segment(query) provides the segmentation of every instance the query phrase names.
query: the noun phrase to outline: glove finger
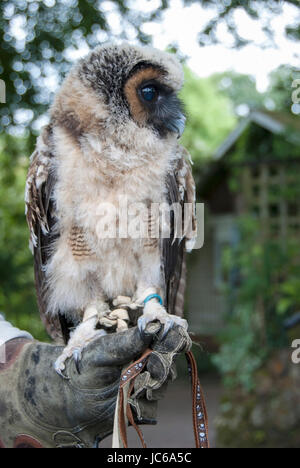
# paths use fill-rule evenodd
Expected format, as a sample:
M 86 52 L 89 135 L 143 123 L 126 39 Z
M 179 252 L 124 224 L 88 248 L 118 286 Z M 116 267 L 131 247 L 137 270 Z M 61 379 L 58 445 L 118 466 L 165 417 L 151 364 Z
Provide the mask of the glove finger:
M 138 358 L 150 345 L 159 328 L 150 324 L 142 336 L 137 327 L 132 328 L 126 331 L 106 335 L 99 338 L 90 344 L 86 349 L 83 355 L 82 362 L 82 367 L 86 362 L 87 365 L 102 366 L 122 366 Z
M 174 362 L 175 357 L 174 353 L 167 353 L 163 354 L 155 352 L 149 357 L 147 364 L 147 369 L 151 376 L 154 381 L 161 384 L 165 382 L 169 377 L 171 368 Z
M 166 353 L 177 353 L 189 351 L 191 348 L 192 342 L 187 331 L 181 326 L 176 325 L 170 329 L 166 336 L 162 338 L 158 338 L 153 347 L 153 350 L 163 354 Z
M 147 365 L 147 369 L 154 380 L 162 383 L 168 380 L 174 380 L 176 376 L 175 363 L 177 357 L 179 353 L 188 351 L 191 346 L 191 340 L 186 330 L 179 326 L 174 326 L 168 333 L 167 335 L 162 338 L 158 338 L 153 347 L 153 352 L 148 361 Z

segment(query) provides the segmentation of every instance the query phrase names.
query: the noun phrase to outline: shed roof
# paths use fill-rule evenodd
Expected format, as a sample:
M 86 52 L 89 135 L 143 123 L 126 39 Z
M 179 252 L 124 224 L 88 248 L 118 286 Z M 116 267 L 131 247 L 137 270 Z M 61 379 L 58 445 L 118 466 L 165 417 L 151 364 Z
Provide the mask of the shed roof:
M 280 112 L 273 112 L 265 110 L 256 110 L 251 112 L 247 118 L 241 120 L 239 124 L 219 147 L 213 157 L 214 160 L 218 160 L 224 157 L 225 155 L 236 142 L 250 124 L 254 123 L 275 134 L 287 134 L 289 129 L 293 133 L 289 135 L 289 139 L 294 143 L 300 143 L 299 135 L 300 127 L 300 117 L 295 116 Z

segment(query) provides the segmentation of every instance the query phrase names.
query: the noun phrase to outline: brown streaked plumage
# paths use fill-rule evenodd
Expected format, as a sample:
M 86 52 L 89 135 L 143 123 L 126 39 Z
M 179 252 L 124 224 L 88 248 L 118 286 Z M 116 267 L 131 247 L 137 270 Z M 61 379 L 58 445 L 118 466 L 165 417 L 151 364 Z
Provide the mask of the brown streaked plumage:
M 56 370 L 61 374 L 65 359 L 103 332 L 95 329 L 96 323 L 105 324 L 110 314 L 110 304 L 120 296 L 129 296 L 132 304 L 141 303 L 149 294 L 156 293 L 163 297 L 165 308 L 153 300 L 146 304 L 140 326 L 145 326 L 147 321 L 158 319 L 167 327 L 174 322 L 186 327 L 186 322 L 166 313 L 182 315 L 185 267 L 184 262 L 184 251 L 191 234 L 185 232 L 180 239 L 176 238 L 176 226 L 172 226 L 170 239 L 153 239 L 151 234 L 155 223 L 155 219 L 148 218 L 148 235 L 145 239 L 122 238 L 100 239 L 98 235 L 99 203 L 110 203 L 110 207 L 117 207 L 121 196 L 130 203 L 143 203 L 147 207 L 152 204 L 195 203 L 195 188 L 186 151 L 178 145 L 177 138 L 183 129 L 184 119 L 181 106 L 176 94 L 182 86 L 182 68 L 173 56 L 152 49 L 125 45 L 99 47 L 74 67 L 63 84 L 52 106 L 50 124 L 43 130 L 32 158 L 26 185 L 27 218 L 34 253 L 36 282 L 40 312 L 50 334 L 55 340 L 62 336 L 68 344 L 61 358 L 56 364 Z
M 76 260 L 82 260 L 93 257 L 93 253 L 86 240 L 85 235 L 84 229 L 82 227 L 74 226 L 71 229 L 68 240 L 69 245 L 71 249 L 73 256 Z

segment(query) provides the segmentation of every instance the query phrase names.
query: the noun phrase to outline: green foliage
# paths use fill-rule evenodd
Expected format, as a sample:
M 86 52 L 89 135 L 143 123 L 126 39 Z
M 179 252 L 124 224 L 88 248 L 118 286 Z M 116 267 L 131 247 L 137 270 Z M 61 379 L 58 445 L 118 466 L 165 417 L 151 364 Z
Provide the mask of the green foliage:
M 290 117 L 291 121 L 295 121 L 296 127 L 288 130 L 283 134 L 273 134 L 261 127 L 260 127 L 255 124 L 250 124 L 236 143 L 234 151 L 231 156 L 231 161 L 235 164 L 239 165 L 247 163 L 253 164 L 264 161 L 266 162 L 272 160 L 284 161 L 288 158 L 290 160 L 287 170 L 289 176 L 296 176 L 295 172 L 295 168 L 291 161 L 300 159 L 300 151 L 298 143 L 298 125 L 300 127 L 296 117 Z M 278 114 L 279 123 L 282 115 Z M 293 184 L 294 190 L 296 184 Z M 240 173 L 238 170 L 237 175 Z
M 254 109 L 262 109 L 276 111 L 283 111 L 290 114 L 292 106 L 292 87 L 293 81 L 300 78 L 300 71 L 288 65 L 282 65 L 270 74 L 270 82 L 268 88 L 264 93 L 257 90 L 255 77 L 241 74 L 231 71 L 213 75 L 212 80 L 222 94 L 229 97 L 237 114 L 241 114 Z
M 228 71 L 223 73 L 219 73 L 212 76 L 212 79 L 218 90 L 227 97 L 229 97 L 237 113 L 241 112 L 241 106 L 243 106 L 244 110 L 260 108 L 264 106 L 265 94 L 257 92 L 255 77 L 241 74 L 232 71 Z
M 277 69 L 270 74 L 270 84 L 268 89 L 267 94 L 271 99 L 274 103 L 276 109 L 281 110 L 285 110 L 289 112 L 292 106 L 292 93 L 293 89 L 292 87 L 293 81 L 300 78 L 300 70 L 290 66 L 286 65 L 282 65 Z
M 96 2 L 92 0 L 1 0 L 0 5 L 0 78 L 5 81 L 7 88 L 7 105 L 0 106 L 0 131 L 13 124 L 27 129 L 34 127 L 35 120 L 46 111 L 52 98 L 52 93 L 48 85 L 49 77 L 59 82 L 71 66 L 71 59 L 67 52 L 76 51 L 80 46 L 93 47 L 108 40 L 125 39 L 146 43 L 151 42 L 151 37 L 143 32 L 143 25 L 148 22 L 159 20 L 161 15 L 171 4 L 171 0 L 162 0 L 146 11 L 139 7 L 139 2 L 134 3 L 130 0 L 112 0 L 108 2 Z M 213 19 L 199 29 L 199 42 L 205 45 L 218 42 L 217 30 L 220 23 L 225 23 L 236 47 L 242 46 L 250 42 L 238 35 L 235 15 L 236 11 L 243 10 L 253 19 L 264 18 L 264 30 L 270 42 L 274 36 L 270 20 L 282 12 L 282 3 L 275 0 L 246 0 L 242 2 L 238 0 L 223 1 L 212 0 L 185 0 L 182 2 L 186 5 L 198 2 L 213 11 Z M 299 39 L 299 23 L 296 19 L 294 24 L 285 25 L 287 34 L 294 39 Z M 15 113 L 20 108 L 27 109 L 27 113 L 20 116 Z M 300 7 L 298 0 L 286 0 L 289 4 Z M 19 36 L 15 35 L 16 27 L 19 31 Z M 120 24 L 113 28 L 112 23 Z
M 226 266 L 228 270 L 238 272 L 238 286 L 234 291 L 234 298 L 231 303 L 230 312 L 226 318 L 226 329 L 220 334 L 221 348 L 219 354 L 214 357 L 214 362 L 224 375 L 225 386 L 233 387 L 242 386 L 249 391 L 253 389 L 253 376 L 273 350 L 287 344 L 287 339 L 283 326 L 283 322 L 300 304 L 299 283 L 300 265 L 295 260 L 295 254 L 299 248 L 299 241 L 284 242 L 264 238 L 259 221 L 248 215 L 239 220 L 240 241 L 236 248 L 232 249 L 226 257 Z M 233 298 L 231 289 L 229 297 Z
M 299 245 L 299 241 L 295 240 L 294 242 L 290 242 L 289 249 L 289 253 L 290 261 L 283 270 L 285 280 L 280 283 L 279 287 L 278 296 L 279 298 L 276 306 L 276 310 L 277 314 L 281 317 L 288 317 L 291 311 L 300 311 L 300 278 Z
M 242 388 L 227 389 L 222 397 L 218 417 L 216 421 L 216 432 L 219 447 L 230 448 L 290 448 L 299 446 L 300 432 L 299 419 L 300 415 L 299 406 L 300 401 L 299 384 L 299 373 L 290 359 L 290 349 L 274 351 L 263 367 L 254 373 L 255 386 L 250 394 Z
M 157 19 L 165 6 L 163 1 L 160 8 L 144 13 L 139 14 L 131 9 L 129 0 L 110 0 L 110 8 L 102 7 L 102 3 L 91 0 L 48 0 L 36 1 L 14 0 L 1 0 L 0 5 L 0 77 L 5 81 L 7 88 L 7 105 L 0 107 L 0 131 L 11 124 L 19 124 L 15 111 L 21 107 L 29 110 L 25 124 L 27 128 L 40 115 L 46 111 L 52 96 L 51 91 L 48 90 L 47 81 L 49 77 L 60 80 L 70 67 L 71 61 L 66 51 L 74 51 L 84 44 L 88 47 L 93 47 L 99 43 L 118 38 L 129 39 L 128 32 L 136 39 L 142 43 L 148 43 L 151 38 L 142 32 L 141 26 L 144 22 Z M 118 34 L 110 26 L 109 12 L 119 16 L 122 20 L 121 30 Z M 21 33 L 18 38 L 13 32 L 16 25 Z
M 187 112 L 188 118 L 187 126 L 182 139 L 182 143 L 191 153 L 193 160 L 198 163 L 208 158 L 217 148 L 236 124 L 236 120 L 233 114 L 230 100 L 219 92 L 211 79 L 203 79 L 199 78 L 190 70 L 186 66 L 185 71 L 185 85 L 181 95 L 183 101 Z
M 258 347 L 257 339 L 257 335 L 254 324 L 253 309 L 250 304 L 245 304 L 235 309 L 233 316 L 227 317 L 227 326 L 225 330 L 219 337 L 222 344 L 219 353 L 211 359 L 224 376 L 223 382 L 226 387 L 231 388 L 235 388 L 241 386 L 249 391 L 252 390 L 254 385 L 253 376 L 256 370 L 260 368 L 265 357 L 265 350 Z
M 212 41 L 217 41 L 217 30 L 221 20 L 227 25 L 228 32 L 232 34 L 234 41 L 234 47 L 240 48 L 250 43 L 238 33 L 238 25 L 234 13 L 238 10 L 243 9 L 251 19 L 256 20 L 264 18 L 264 30 L 266 37 L 269 41 L 274 41 L 275 33 L 269 20 L 274 17 L 281 14 L 282 10 L 283 2 L 276 0 L 259 0 L 255 1 L 251 0 L 201 0 L 204 6 L 215 8 L 215 14 L 212 20 L 206 24 L 199 34 L 199 41 L 202 46 Z M 299 25 L 297 20 L 292 24 L 286 25 L 286 34 L 291 38 L 295 40 L 299 39 Z M 284 2 L 299 8 L 299 0 L 287 0 Z M 191 0 L 187 3 L 194 3 Z
M 0 138 L 0 262 L 0 311 L 4 312 L 6 317 L 17 326 L 30 332 L 38 339 L 45 339 L 45 333 L 37 310 L 33 278 L 33 259 L 28 247 L 28 232 L 24 212 L 24 194 L 25 180 L 28 162 L 26 156 L 29 150 L 27 141 L 6 136 Z
M 255 372 L 260 368 L 274 349 L 287 345 L 287 338 L 283 325 L 284 320 L 300 308 L 300 259 L 299 254 L 300 242 L 298 238 L 292 236 L 276 238 L 267 235 L 260 219 L 249 214 L 239 219 L 238 227 L 240 238 L 239 244 L 225 252 L 224 261 L 228 277 L 234 275 L 235 280 L 229 285 L 228 294 L 230 301 L 230 313 L 226 318 L 226 327 L 220 336 L 221 348 L 214 361 L 224 375 L 225 384 L 231 387 L 243 386 L 248 392 L 253 389 Z M 289 130 L 286 135 L 274 135 L 255 125 L 250 125 L 236 144 L 231 160 L 234 165 L 231 187 L 234 190 L 240 190 L 241 176 L 245 162 L 253 163 L 271 159 L 283 160 L 288 157 L 292 160 L 286 168 L 286 174 L 290 182 L 283 188 L 274 187 L 275 192 L 269 194 L 277 202 L 281 198 L 287 201 L 292 209 L 299 196 L 300 177 L 299 172 L 299 145 L 289 140 L 292 135 Z
M 230 312 L 226 318 L 226 327 L 220 335 L 221 349 L 213 360 L 224 376 L 224 384 L 230 388 L 243 388 L 247 393 L 254 389 L 256 373 L 266 362 L 273 350 L 287 344 L 287 336 L 283 326 L 283 321 L 300 308 L 300 284 L 299 239 L 290 237 L 286 239 L 275 240 L 264 236 L 261 221 L 249 214 L 239 220 L 240 243 L 234 248 L 228 249 L 224 254 L 224 265 L 227 270 L 227 276 L 233 275 L 235 279 L 228 287 L 228 295 L 230 306 Z M 249 125 L 237 142 L 230 157 L 232 177 L 230 183 L 232 191 L 241 190 L 241 173 L 245 163 L 251 164 L 269 160 L 284 160 L 288 157 L 290 161 L 285 171 L 289 179 L 289 184 L 282 188 L 278 186 L 270 187 L 270 200 L 277 200 L 281 197 L 292 204 L 299 199 L 300 191 L 299 165 L 296 161 L 300 158 L 298 134 L 299 130 L 299 121 L 290 113 L 292 82 L 297 76 L 291 67 L 283 66 L 272 73 L 269 89 L 263 95 L 257 92 L 251 78 L 231 73 L 213 77 L 220 90 L 230 97 L 236 107 L 246 103 L 251 109 L 261 102 L 262 107 L 272 102 L 277 113 L 275 117 L 288 128 L 284 134 L 273 134 L 255 125 Z
M 300 308 L 300 284 L 299 239 L 273 240 L 263 236 L 263 228 L 261 221 L 249 214 L 239 220 L 240 243 L 236 247 L 228 249 L 224 254 L 224 266 L 227 270 L 227 276 L 235 278 L 228 287 L 228 295 L 230 311 L 226 318 L 226 327 L 220 335 L 221 349 L 213 360 L 223 375 L 225 385 L 231 389 L 242 388 L 246 393 L 254 390 L 255 376 L 260 368 L 264 366 L 274 349 L 288 344 L 283 325 L 284 320 Z M 229 183 L 233 191 L 241 191 L 241 173 L 245 163 L 255 164 L 266 160 L 298 160 L 300 156 L 297 135 L 299 131 L 299 121 L 291 113 L 291 98 L 292 82 L 297 76 L 291 67 L 283 66 L 272 73 L 269 89 L 263 94 L 258 93 L 251 77 L 229 73 L 213 76 L 214 81 L 222 93 L 230 97 L 236 109 L 244 103 L 251 108 L 273 105 L 278 120 L 288 127 L 285 134 L 273 134 L 255 125 L 249 125 L 237 142 L 230 157 L 232 178 Z M 292 203 L 299 199 L 300 190 L 299 164 L 290 162 L 286 168 L 289 184 L 283 188 L 274 186 L 274 193 L 270 192 L 270 197 L 277 201 L 280 197 Z

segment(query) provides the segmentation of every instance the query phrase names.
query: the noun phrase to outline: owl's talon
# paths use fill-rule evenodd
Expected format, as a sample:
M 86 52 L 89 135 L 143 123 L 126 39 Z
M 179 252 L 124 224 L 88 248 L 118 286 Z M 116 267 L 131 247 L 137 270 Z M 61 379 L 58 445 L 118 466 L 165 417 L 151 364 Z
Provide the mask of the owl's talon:
M 144 316 L 142 316 L 138 319 L 138 323 L 137 323 L 140 334 L 143 337 L 145 335 L 145 331 L 147 324 L 147 322 Z
M 163 323 L 157 318 L 148 320 L 146 317 L 142 316 L 138 319 L 138 328 L 142 337 L 147 334 L 147 326 L 151 323 L 156 322 L 160 322 L 160 329 L 163 328 L 163 332 L 162 337 L 163 338 L 168 334 L 169 330 L 173 327 L 175 323 L 171 320 L 165 320 L 167 321 Z
M 143 315 L 138 319 L 138 327 L 140 332 L 142 336 L 145 334 L 147 326 L 149 323 L 157 321 L 160 322 L 163 328 L 162 339 L 166 336 L 172 327 L 173 328 L 175 324 L 182 327 L 186 330 L 188 329 L 188 325 L 186 320 L 174 315 L 168 314 L 162 305 L 158 303 L 153 302 L 147 304 L 144 311 Z
M 163 332 L 162 337 L 163 338 L 167 335 L 170 330 L 175 324 L 175 322 L 171 320 L 167 320 L 163 328 Z
M 81 349 L 79 348 L 75 348 L 73 352 L 73 357 L 75 365 L 76 370 L 79 375 L 81 374 L 80 369 L 80 363 L 82 355 Z
M 55 362 L 54 366 L 55 372 L 63 379 L 68 381 L 71 379 L 68 376 L 63 374 L 63 370 L 65 370 L 65 365 L 59 361 L 59 359 Z
M 79 374 L 80 374 L 79 366 L 82 354 L 83 349 L 90 343 L 96 339 L 106 335 L 106 332 L 103 330 L 97 330 L 95 327 L 98 319 L 97 316 L 92 316 L 87 320 L 83 321 L 76 329 L 72 334 L 69 341 L 67 346 L 64 349 L 61 355 L 59 356 L 54 365 L 54 368 L 58 375 L 66 380 L 70 380 L 69 377 L 66 377 L 63 372 L 66 368 L 66 362 L 73 357 L 76 369 Z

